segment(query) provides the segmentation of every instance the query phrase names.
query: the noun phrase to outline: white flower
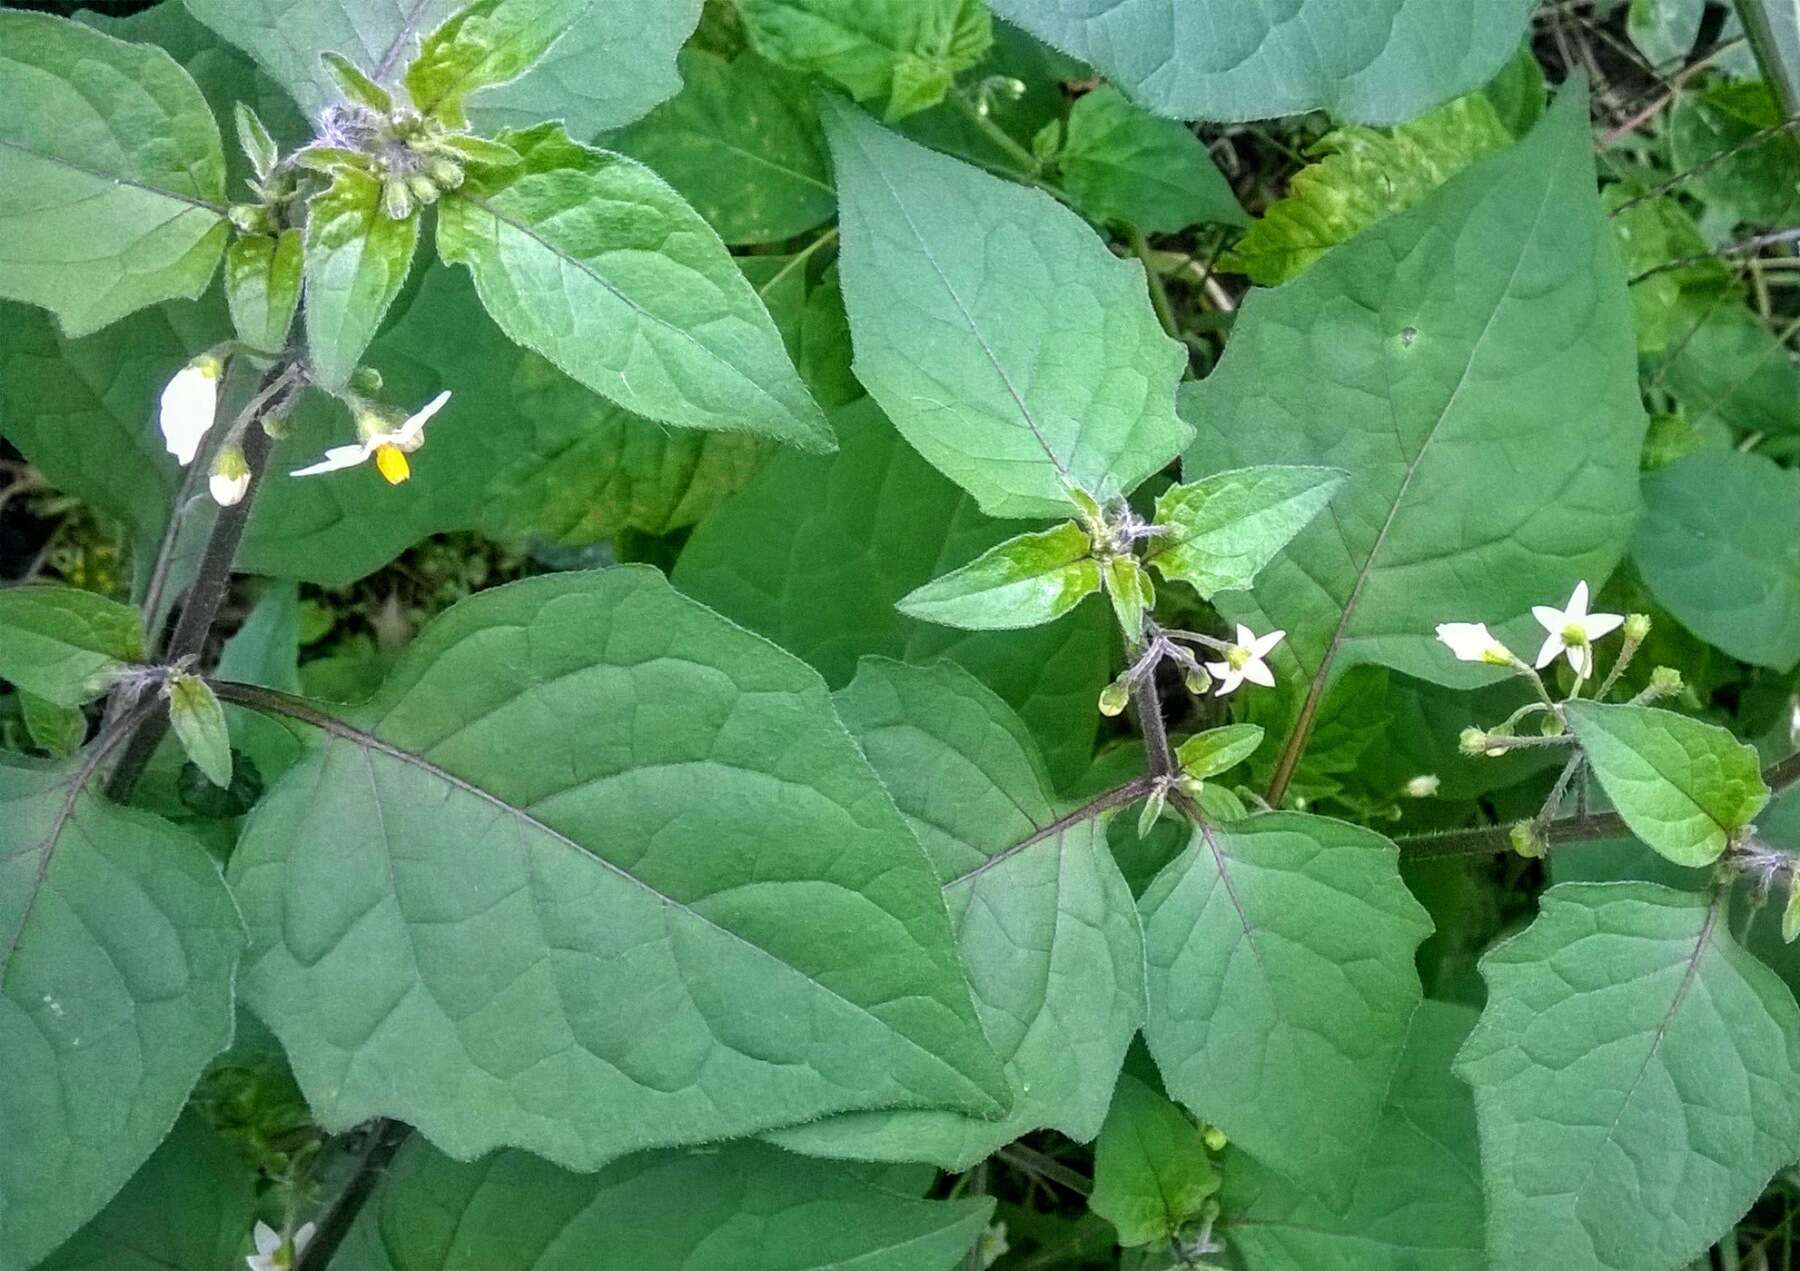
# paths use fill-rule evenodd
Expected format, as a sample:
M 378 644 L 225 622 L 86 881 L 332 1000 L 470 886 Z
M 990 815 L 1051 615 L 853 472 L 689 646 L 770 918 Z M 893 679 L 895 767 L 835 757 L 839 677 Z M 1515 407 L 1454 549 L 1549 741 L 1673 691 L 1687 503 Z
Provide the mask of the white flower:
M 1206 670 L 1218 681 L 1217 696 L 1225 696 L 1246 681 L 1265 687 L 1273 687 L 1275 682 L 1273 674 L 1264 659 L 1285 636 L 1285 631 L 1277 630 L 1263 636 L 1257 636 L 1246 626 L 1239 624 L 1236 630 L 1236 641 L 1227 649 L 1224 661 L 1206 663 Z
M 422 448 L 424 426 L 446 403 L 451 394 L 447 389 L 409 417 L 398 428 L 386 430 L 371 426 L 361 444 L 329 448 L 320 462 L 291 472 L 293 476 L 319 475 L 356 466 L 372 458 L 384 479 L 393 485 L 401 484 L 410 478 L 410 464 L 405 456 Z
M 223 368 L 222 360 L 207 353 L 194 359 L 170 380 L 161 393 L 159 419 L 167 450 L 185 467 L 192 462 L 205 435 L 213 425 L 216 413 L 219 381 Z
M 303 1225 L 294 1233 L 290 1247 L 284 1242 L 282 1236 L 263 1222 L 257 1221 L 253 1230 L 253 1240 L 258 1253 L 245 1257 L 249 1271 L 284 1271 L 292 1265 L 293 1260 L 311 1239 L 316 1229 L 314 1224 L 310 1222 Z
M 241 447 L 228 443 L 220 450 L 213 463 L 208 485 L 212 496 L 221 507 L 230 507 L 241 501 L 247 492 L 251 481 L 251 473 Z
M 1560 610 L 1550 606 L 1534 606 L 1533 615 L 1549 634 L 1537 657 L 1536 668 L 1543 669 L 1564 653 L 1579 676 L 1586 678 L 1593 674 L 1592 642 L 1620 627 L 1625 620 L 1622 614 L 1588 614 L 1589 589 L 1586 581 L 1578 582 L 1566 607 Z
M 1456 658 L 1463 661 L 1505 666 L 1511 666 L 1515 657 L 1488 629 L 1484 623 L 1439 623 L 1436 629 L 1437 638 L 1449 648 Z

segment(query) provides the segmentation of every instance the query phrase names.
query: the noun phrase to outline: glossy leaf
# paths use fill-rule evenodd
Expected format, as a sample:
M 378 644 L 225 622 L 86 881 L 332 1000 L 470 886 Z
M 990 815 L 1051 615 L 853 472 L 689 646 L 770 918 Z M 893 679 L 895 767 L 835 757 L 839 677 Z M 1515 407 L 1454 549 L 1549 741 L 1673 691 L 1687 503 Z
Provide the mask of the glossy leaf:
M 1094 219 L 1133 226 L 1145 232 L 1174 233 L 1198 223 L 1244 225 L 1247 220 L 1231 188 L 1214 163 L 1205 145 L 1185 125 L 1155 116 L 1127 100 L 1115 87 L 1106 84 L 1082 96 L 1070 111 L 1061 149 L 1054 158 L 1061 186 L 1080 210 Z M 1059 121 L 1048 126 L 1059 131 L 1066 126 Z
M 135 609 L 95 593 L 55 584 L 42 583 L 0 588 L 0 677 L 56 706 L 75 707 L 103 694 L 117 674 L 144 657 L 143 623 Z
M 579 25 L 594 0 L 472 0 L 422 40 L 418 55 L 409 63 L 403 80 L 414 107 L 457 128 L 465 124 L 464 97 L 515 80 L 537 63 L 568 30 Z
M 1264 566 L 1325 508 L 1344 482 L 1345 474 L 1330 468 L 1272 466 L 1223 472 L 1189 483 L 1172 485 L 1158 499 L 1151 520 L 1164 530 L 1153 541 L 1146 559 L 1166 579 L 1187 582 L 1207 601 L 1218 591 L 1248 589 Z
M 419 238 L 419 215 L 394 220 L 384 209 L 382 182 L 368 172 L 346 166 L 336 169 L 329 187 L 309 200 L 304 252 L 306 341 L 310 365 L 321 386 L 333 392 L 346 386 L 407 278 Z
M 1560 884 L 1542 895 L 1537 921 L 1481 960 L 1489 1003 L 1458 1059 L 1457 1074 L 1474 1088 L 1489 1203 L 1489 1265 L 1499 1271 L 1575 1265 L 1614 1269 L 1682 1266 L 1702 1254 L 1750 1205 L 1774 1171 L 1793 1161 L 1800 1132 L 1800 1014 L 1787 987 L 1733 941 L 1717 900 L 1644 883 Z
M 226 252 L 225 290 L 236 334 L 244 343 L 261 352 L 276 353 L 284 348 L 301 293 L 303 258 L 301 233 L 288 229 L 277 236 L 252 235 L 238 238 Z
M 1107 1118 L 1095 1146 L 1094 1185 L 1088 1208 L 1114 1225 L 1121 1246 L 1166 1245 L 1197 1219 L 1221 1183 L 1207 1153 L 1200 1130 L 1189 1116 L 1150 1085 L 1127 1071 L 1119 1077 Z
M 1100 589 L 1100 564 L 1094 557 L 1088 532 L 1072 521 L 1051 529 L 1022 535 L 995 546 L 966 565 L 909 592 L 897 605 L 901 612 L 924 621 L 968 629 L 1014 629 L 1047 623 L 1071 611 L 1081 600 Z
M 149 304 L 203 292 L 216 268 L 228 234 L 224 214 L 225 163 L 216 121 L 194 82 L 168 55 L 152 47 L 125 43 L 71 21 L 36 13 L 0 11 L 0 295 L 49 308 L 70 336 L 83 336 Z
M 1249 757 L 1260 745 L 1265 735 L 1263 729 L 1253 724 L 1231 724 L 1197 733 L 1181 743 L 1176 752 L 1177 763 L 1188 776 L 1203 779 L 1223 773 Z
M 508 336 L 543 355 L 572 377 L 636 413 L 684 427 L 761 433 L 812 450 L 831 448 L 830 430 L 801 382 L 762 303 L 712 230 L 660 178 L 631 159 L 575 144 L 556 124 L 501 136 L 524 156 L 524 164 L 470 182 L 439 204 L 438 249 L 447 262 L 469 266 L 484 305 Z
M 843 291 L 855 344 L 857 376 L 910 442 L 938 469 L 970 491 L 990 516 L 1065 516 L 1074 505 L 1066 489 L 1071 483 L 1102 502 L 1128 492 L 1171 460 L 1190 432 L 1174 415 L 1172 393 L 1185 361 L 1184 352 L 1163 333 L 1148 303 L 1141 265 L 1115 258 L 1084 222 L 1040 191 L 1026 189 L 910 143 L 836 98 L 823 105 L 840 195 Z

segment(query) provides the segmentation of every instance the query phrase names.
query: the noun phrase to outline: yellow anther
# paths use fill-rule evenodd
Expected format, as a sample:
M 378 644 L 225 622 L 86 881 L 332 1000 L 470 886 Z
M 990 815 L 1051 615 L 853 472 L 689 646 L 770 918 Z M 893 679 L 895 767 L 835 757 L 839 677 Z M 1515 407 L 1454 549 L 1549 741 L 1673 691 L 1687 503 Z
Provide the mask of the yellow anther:
M 382 477 L 391 485 L 399 485 L 406 482 L 410 477 L 410 465 L 406 455 L 399 447 L 391 444 L 381 444 L 375 451 L 375 463 Z

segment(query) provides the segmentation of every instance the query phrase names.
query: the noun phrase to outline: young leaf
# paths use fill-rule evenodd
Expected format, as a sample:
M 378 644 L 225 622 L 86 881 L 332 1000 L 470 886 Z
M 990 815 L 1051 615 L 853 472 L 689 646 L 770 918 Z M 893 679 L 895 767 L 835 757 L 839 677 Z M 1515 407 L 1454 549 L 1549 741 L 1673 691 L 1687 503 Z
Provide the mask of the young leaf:
M 1265 734 L 1263 729 L 1253 724 L 1233 724 L 1207 730 L 1190 737 L 1177 748 L 1176 757 L 1183 773 L 1202 780 L 1223 773 L 1249 757 L 1260 746 Z
M 1172 485 L 1158 498 L 1152 520 L 1165 531 L 1156 538 L 1146 560 L 1168 579 L 1188 582 L 1207 601 L 1218 591 L 1249 589 L 1259 571 L 1325 507 L 1344 482 L 1345 473 L 1327 468 L 1266 466 L 1218 473 L 1190 483 Z
M 230 870 L 253 941 L 241 982 L 247 999 L 282 1040 L 320 1124 L 339 1130 L 376 1115 L 402 1117 L 447 1151 L 466 1158 L 508 1143 L 587 1170 L 635 1148 L 716 1140 L 830 1113 L 874 1106 L 952 1107 L 984 1116 L 1005 1111 L 1008 1086 L 972 1008 L 931 867 L 834 714 L 820 679 L 796 660 L 677 594 L 649 568 L 536 577 L 464 600 L 419 636 L 372 701 L 336 720 L 300 704 L 324 741 L 274 785 L 248 821 Z
M 168 711 L 172 729 L 188 757 L 214 786 L 228 789 L 232 783 L 232 753 L 223 709 L 210 687 L 203 680 L 191 675 L 173 674 L 168 681 Z
M 991 549 L 964 566 L 913 590 L 898 602 L 899 611 L 920 620 L 967 629 L 1014 629 L 1045 624 L 1070 611 L 1085 597 L 1101 589 L 1100 570 L 1088 533 L 1072 520 L 1051 529 L 1017 536 Z
M 1120 1075 L 1106 1120 L 1095 1145 L 1094 1184 L 1088 1208 L 1114 1225 L 1121 1246 L 1166 1245 L 1198 1217 L 1220 1185 L 1198 1127 L 1186 1113 L 1145 1082 L 1128 1072 Z
M 1192 433 L 1174 415 L 1172 394 L 1186 360 L 1183 350 L 1164 334 L 1148 302 L 1141 265 L 1114 257 L 1081 219 L 1040 191 L 1026 189 L 910 143 L 837 98 L 822 98 L 840 197 L 843 290 L 854 339 L 856 375 L 911 443 L 936 467 L 975 495 L 984 512 L 1001 518 L 1067 515 L 1072 484 L 1103 503 L 1130 491 L 1173 457 Z
M 594 0 L 472 0 L 424 39 L 419 52 L 407 68 L 404 81 L 415 108 L 456 128 L 466 127 L 465 96 L 517 79 L 539 61 L 568 30 L 578 27 Z
M 29 584 L 0 589 L 0 677 L 56 706 L 75 707 L 102 694 L 118 672 L 143 659 L 145 634 L 137 610 L 95 593 L 53 584 Z
M 1108 849 L 1103 816 L 1094 810 L 1060 810 L 1035 747 L 1016 715 L 968 673 L 945 661 L 921 668 L 866 658 L 854 681 L 834 698 L 839 712 L 935 864 L 983 1026 L 1004 1061 L 1014 1100 L 1010 1115 L 997 1121 L 941 1112 L 858 1113 L 778 1132 L 775 1141 L 811 1153 L 865 1159 L 930 1161 L 950 1170 L 966 1169 L 1021 1134 L 1048 1126 L 1082 1142 L 1098 1134 L 1125 1051 L 1144 1017 L 1143 943 L 1132 897 Z
M 1408 1026 L 1422 996 L 1413 954 L 1432 926 L 1399 877 L 1396 848 L 1378 833 L 1321 817 L 1276 812 L 1220 827 L 1197 826 L 1185 851 L 1163 871 L 1140 900 L 1149 968 L 1149 1016 L 1143 1032 L 1171 1095 L 1262 1161 L 1339 1212 L 1349 1203 L 1381 1115 Z
M 194 82 L 167 54 L 153 47 L 126 43 L 73 22 L 43 14 L 0 10 L 0 295 L 50 309 L 69 336 L 83 336 L 149 304 L 201 294 L 213 275 L 228 232 L 224 216 L 225 161 L 215 118 Z
M 1646 706 L 1609 705 L 1580 700 L 1568 702 L 1564 712 L 1600 783 L 1632 833 L 1676 864 L 1699 867 L 1712 863 L 1725 851 L 1731 832 L 1751 822 L 1769 799 L 1754 748 L 1736 741 L 1726 729 L 1671 712 Z
M 992 1199 L 922 1200 L 866 1182 L 852 1167 L 797 1157 L 755 1142 L 736 1142 L 694 1151 L 639 1154 L 589 1174 L 569 1173 L 517 1150 L 468 1164 L 447 1158 L 416 1137 L 400 1150 L 332 1265 L 338 1271 L 457 1271 L 530 1265 L 538 1271 L 590 1271 L 602 1267 L 671 1268 L 703 1264 L 711 1271 L 820 1271 L 853 1267 L 860 1271 L 938 1271 L 959 1260 L 983 1230 L 993 1207 Z
M 320 61 L 341 96 L 347 101 L 384 117 L 393 111 L 394 103 L 391 94 L 368 76 L 364 71 L 348 58 L 331 50 L 320 52 Z
M 1184 124 L 1154 116 L 1127 100 L 1115 87 L 1106 84 L 1080 97 L 1069 114 L 1063 144 L 1055 159 L 1061 186 L 1081 212 L 1097 220 L 1115 222 L 1153 233 L 1174 233 L 1197 223 L 1243 226 L 1247 220 L 1231 187 L 1214 163 L 1205 145 Z M 1047 126 L 1058 131 L 1064 127 L 1059 120 Z
M 33 744 L 55 758 L 66 758 L 78 752 L 87 734 L 88 720 L 80 707 L 58 705 L 24 689 L 15 689 L 22 722 Z
M 832 448 L 831 431 L 797 375 L 765 308 L 710 227 L 659 178 L 633 160 L 573 143 L 557 124 L 502 136 L 525 159 L 521 166 L 477 175 L 439 205 L 438 248 L 445 261 L 470 267 L 483 303 L 507 335 L 542 354 L 575 379 L 634 412 L 678 426 L 762 433 L 813 451 Z
M 994 13 L 1092 66 L 1153 112 L 1182 119 L 1229 120 L 1265 119 L 1323 109 L 1338 118 L 1369 124 L 1398 123 L 1483 84 L 1515 53 L 1527 31 L 1532 0 L 1444 0 L 1427 6 L 1380 0 L 1346 7 L 1333 0 L 1290 0 L 1278 12 L 1233 0 L 1093 0 L 1073 5 L 1060 0 L 992 0 Z
M 272 355 L 284 349 L 301 292 L 303 255 L 301 233 L 290 228 L 275 236 L 254 235 L 239 237 L 226 252 L 225 291 L 237 337 L 252 348 Z
M 304 254 L 305 292 L 305 325 L 310 363 L 318 383 L 328 391 L 337 391 L 347 384 L 406 279 L 419 238 L 419 217 L 415 214 L 394 220 L 383 206 L 383 183 L 369 172 L 344 166 L 335 170 L 330 187 L 309 199 Z
M 1140 645 L 1143 641 L 1145 618 L 1155 605 L 1154 586 L 1148 574 L 1133 556 L 1121 555 L 1107 558 L 1102 570 L 1104 586 L 1121 630 L 1130 645 Z
M 240 101 L 233 106 L 236 132 L 240 147 L 259 181 L 264 180 L 272 173 L 279 159 L 279 149 L 261 119 L 247 103 Z
M 1457 1075 L 1474 1087 L 1489 1205 L 1489 1264 L 1497 1271 L 1580 1265 L 1619 1271 L 1682 1266 L 1702 1254 L 1750 1206 L 1774 1172 L 1794 1160 L 1800 1136 L 1800 1012 L 1786 986 L 1731 939 L 1719 898 L 1635 883 L 1559 884 L 1542 895 L 1537 921 L 1481 959 L 1489 997 L 1480 1022 L 1458 1057 Z
M 47 1150 L 0 1152 L 0 1268 L 30 1268 L 103 1207 L 164 1137 L 208 1060 L 226 1047 L 232 1032 L 232 974 L 244 940 L 233 902 L 205 848 L 184 832 L 144 812 L 111 803 L 85 788 L 94 768 L 91 761 L 50 766 L 0 760 L 0 1072 L 0 1143 L 39 1145 Z

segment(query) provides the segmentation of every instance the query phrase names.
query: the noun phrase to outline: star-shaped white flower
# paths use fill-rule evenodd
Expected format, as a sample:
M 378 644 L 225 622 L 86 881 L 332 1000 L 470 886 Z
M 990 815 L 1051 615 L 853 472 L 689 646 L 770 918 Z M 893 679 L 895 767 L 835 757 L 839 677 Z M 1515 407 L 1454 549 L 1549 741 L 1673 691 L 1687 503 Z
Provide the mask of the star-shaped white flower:
M 207 354 L 194 359 L 168 382 L 160 396 L 159 423 L 167 449 L 184 468 L 192 462 L 204 437 L 214 424 L 223 363 L 218 357 Z
M 1453 622 L 1437 624 L 1436 637 L 1449 648 L 1456 658 L 1463 661 L 1506 666 L 1512 665 L 1515 656 L 1488 630 L 1486 624 Z
M 1274 687 L 1274 675 L 1264 659 L 1286 635 L 1283 629 L 1259 637 L 1247 627 L 1239 623 L 1236 629 L 1236 640 L 1226 651 L 1224 661 L 1205 663 L 1206 669 L 1218 683 L 1216 695 L 1224 697 L 1246 681 L 1265 687 Z
M 373 458 L 382 477 L 394 486 L 403 483 L 411 476 L 407 455 L 420 449 L 424 443 L 423 432 L 425 425 L 446 403 L 451 394 L 447 389 L 410 416 L 397 428 L 390 430 L 371 429 L 361 444 L 328 448 L 320 462 L 293 471 L 290 475 L 298 477 L 324 474 L 356 466 Z
M 249 1271 L 284 1271 L 291 1266 L 294 1259 L 310 1241 L 316 1230 L 315 1224 L 310 1222 L 302 1225 L 293 1235 L 291 1246 L 287 1245 L 280 1234 L 259 1220 L 253 1228 L 253 1239 L 257 1252 L 245 1258 Z
M 1592 642 L 1619 628 L 1625 622 L 1622 614 L 1588 613 L 1589 585 L 1582 581 L 1577 583 L 1568 603 L 1563 609 L 1547 606 L 1534 606 L 1533 615 L 1549 634 L 1534 664 L 1540 669 L 1548 666 L 1560 655 L 1565 654 L 1578 675 L 1587 678 L 1593 674 Z

